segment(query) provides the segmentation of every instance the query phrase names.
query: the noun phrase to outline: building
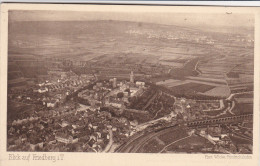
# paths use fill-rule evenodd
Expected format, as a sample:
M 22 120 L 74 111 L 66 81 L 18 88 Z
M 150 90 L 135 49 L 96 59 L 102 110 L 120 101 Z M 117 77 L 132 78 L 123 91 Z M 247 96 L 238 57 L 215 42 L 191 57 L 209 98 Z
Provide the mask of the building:
M 64 136 L 66 135 L 62 136 L 60 134 L 59 136 L 55 136 L 55 139 L 59 142 L 61 142 L 67 144 L 72 142 L 72 137 L 70 136 Z
M 65 133 L 60 132 L 55 135 L 55 139 L 59 142 L 65 143 L 66 144 L 70 143 L 74 143 L 78 142 L 78 138 L 76 137 L 74 137 Z
M 144 87 L 145 86 L 145 82 L 138 81 L 137 80 L 136 85 L 140 87 Z
M 133 71 L 131 71 L 130 78 L 130 82 L 133 83 L 134 83 L 134 76 Z
M 106 101 L 105 104 L 105 106 L 110 106 L 118 108 L 122 108 L 123 106 L 124 105 L 120 102 L 115 102 L 117 101 L 112 102 Z
M 208 135 L 207 134 L 207 138 L 210 140 L 215 141 L 219 141 L 221 139 L 219 138 L 221 137 L 217 136 L 212 135 L 214 136 Z
M 56 100 L 52 100 L 48 102 L 47 103 L 47 107 L 52 107 L 52 108 L 56 106 L 57 102 Z
M 66 121 L 62 121 L 61 126 L 61 127 L 65 127 L 69 125 L 70 124 Z
M 144 90 L 141 88 L 131 87 L 130 90 L 130 94 L 131 98 L 133 96 L 138 96 L 142 94 Z
M 44 93 L 48 91 L 48 88 L 46 87 L 44 88 L 42 88 L 38 89 L 39 94 L 40 93 Z

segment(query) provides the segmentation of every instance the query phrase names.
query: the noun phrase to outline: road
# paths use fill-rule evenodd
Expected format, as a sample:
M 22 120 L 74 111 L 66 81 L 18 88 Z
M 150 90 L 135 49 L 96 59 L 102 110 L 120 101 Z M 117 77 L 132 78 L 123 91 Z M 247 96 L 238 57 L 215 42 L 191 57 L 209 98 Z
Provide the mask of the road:
M 198 64 L 200 61 L 198 61 L 195 66 L 195 71 L 196 71 L 200 74 L 202 74 L 201 71 L 200 72 L 197 68 Z
M 246 92 L 241 92 L 229 94 L 231 95 L 225 99 L 227 100 L 232 100 L 235 95 L 244 94 L 249 94 L 254 92 L 252 91 L 248 91 Z
M 103 151 L 104 153 L 109 152 L 109 151 L 111 148 L 113 144 L 113 133 L 111 127 L 109 130 L 109 142 Z

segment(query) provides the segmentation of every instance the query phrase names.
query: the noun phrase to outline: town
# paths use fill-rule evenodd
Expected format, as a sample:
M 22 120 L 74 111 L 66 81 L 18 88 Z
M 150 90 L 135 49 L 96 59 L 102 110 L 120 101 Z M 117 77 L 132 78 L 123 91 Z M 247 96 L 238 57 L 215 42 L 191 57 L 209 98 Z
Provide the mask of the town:
M 134 72 L 129 73 L 129 80 L 118 80 L 114 78 L 107 80 L 96 80 L 94 76 L 78 76 L 69 70 L 68 72 L 50 72 L 50 78 L 28 89 L 11 89 L 8 96 L 12 103 L 12 107 L 20 108 L 23 104 L 24 111 L 15 115 L 8 122 L 8 150 L 17 149 L 24 151 L 71 151 L 94 152 L 112 152 L 123 143 L 131 136 L 137 133 L 151 130 L 151 128 L 158 128 L 162 125 L 168 125 L 211 118 L 224 117 L 231 114 L 231 102 L 226 100 L 199 100 L 180 98 L 175 97 L 164 89 L 158 87 L 150 82 L 135 81 Z M 236 152 L 236 147 L 229 138 L 233 136 L 235 140 L 240 139 L 251 142 L 252 134 L 252 123 L 245 121 L 237 126 L 223 126 L 192 129 L 188 128 L 186 133 L 192 133 L 202 137 L 209 141 L 212 145 L 205 144 L 201 145 L 205 152 L 214 150 L 215 151 L 226 152 L 231 150 Z M 253 150 L 251 144 L 240 145 L 238 151 L 249 153 Z M 243 136 L 229 135 L 227 131 L 233 131 Z M 176 151 L 184 150 L 185 147 L 173 148 Z
M 254 31 L 249 30 L 245 33 L 231 33 L 215 32 L 178 26 L 147 23 L 99 20 L 99 21 L 68 22 L 64 21 L 54 22 L 43 21 L 26 23 L 22 21 L 9 23 L 10 38 L 8 56 L 7 136 L 7 151 L 57 152 L 156 153 L 210 153 L 233 154 L 252 154 L 253 141 L 254 71 Z M 57 35 L 54 30 L 62 29 L 62 35 Z M 40 30 L 28 32 L 31 28 Z M 25 27 L 20 30 L 16 27 Z

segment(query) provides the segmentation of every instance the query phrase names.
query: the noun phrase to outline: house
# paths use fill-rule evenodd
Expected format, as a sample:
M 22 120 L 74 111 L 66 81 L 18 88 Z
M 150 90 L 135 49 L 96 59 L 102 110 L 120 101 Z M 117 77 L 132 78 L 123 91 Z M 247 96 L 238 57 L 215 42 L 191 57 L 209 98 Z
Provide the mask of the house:
M 64 127 L 65 127 L 69 125 L 70 124 L 66 121 L 62 121 L 61 125 L 59 126 Z
M 226 134 L 222 134 L 220 135 L 221 139 L 222 139 L 226 137 L 228 137 L 228 135 Z
M 118 128 L 114 127 L 113 126 L 112 131 L 117 131 L 117 129 Z
M 205 130 L 201 130 L 200 133 L 200 135 L 206 135 L 206 131 Z
M 39 94 L 40 93 L 44 93 L 48 91 L 48 88 L 46 87 L 44 88 L 42 88 L 38 89 Z
M 65 144 L 78 142 L 78 138 L 76 136 L 75 138 L 67 133 L 62 132 L 58 132 L 55 136 L 55 139 L 59 142 L 65 143 Z
M 124 105 L 122 101 L 115 100 L 111 101 L 107 100 L 105 102 L 105 106 L 111 106 L 117 108 L 122 108 Z
M 77 143 L 79 140 L 77 136 L 73 136 L 72 142 L 70 143 Z
M 144 87 L 145 86 L 145 82 L 137 81 L 136 80 L 136 85 L 140 87 Z
M 220 137 L 218 136 L 216 136 L 212 135 L 214 136 L 208 135 L 207 138 L 213 141 L 220 141 Z
M 42 83 L 38 84 L 40 87 L 44 85 L 45 85 L 45 83 Z
M 52 108 L 56 106 L 57 102 L 57 100 L 52 100 L 47 102 L 47 107 L 51 107 Z

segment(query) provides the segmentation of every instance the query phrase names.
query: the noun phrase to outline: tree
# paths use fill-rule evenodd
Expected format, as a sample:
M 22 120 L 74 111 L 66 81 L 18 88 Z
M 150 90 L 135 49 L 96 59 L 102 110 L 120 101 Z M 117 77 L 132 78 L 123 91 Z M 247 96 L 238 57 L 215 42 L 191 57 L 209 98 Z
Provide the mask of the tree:
M 130 93 L 130 89 L 128 88 L 124 90 L 126 91 L 124 92 L 126 92 Z
M 123 92 L 119 92 L 117 95 L 118 98 L 123 98 L 124 95 Z

